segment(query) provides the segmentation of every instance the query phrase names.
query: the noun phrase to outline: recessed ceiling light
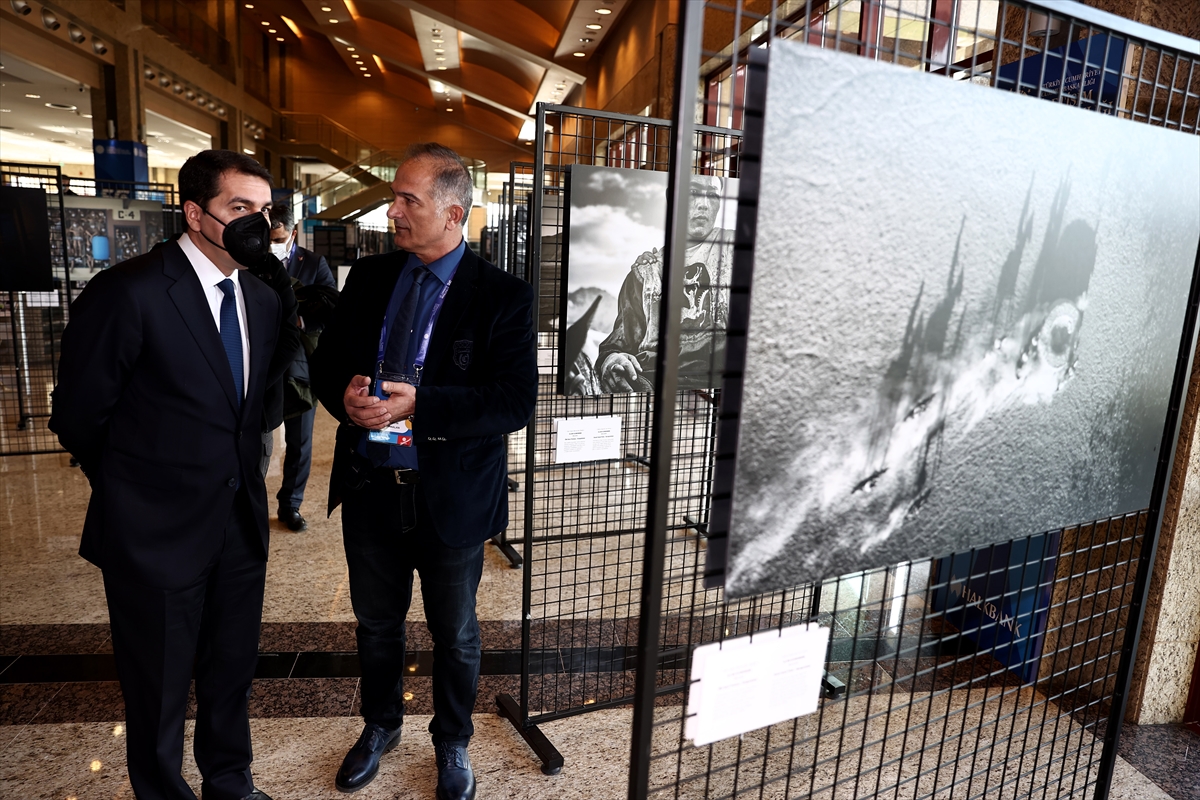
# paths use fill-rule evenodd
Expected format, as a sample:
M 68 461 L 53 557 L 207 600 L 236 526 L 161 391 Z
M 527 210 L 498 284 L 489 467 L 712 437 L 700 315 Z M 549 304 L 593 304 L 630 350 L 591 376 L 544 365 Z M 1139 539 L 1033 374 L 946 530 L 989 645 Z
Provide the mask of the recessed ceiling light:
M 451 108 L 447 108 L 446 110 L 447 112 L 451 112 L 454 110 Z
M 360 71 L 366 71 L 367 68 L 365 66 L 361 66 L 359 67 Z
M 602 25 L 595 23 L 591 23 L 584 26 L 589 30 L 597 31 L 602 29 Z
M 354 47 L 347 47 L 347 51 L 350 52 L 355 52 L 356 48 Z
M 44 104 L 47 108 L 70 111 L 77 111 L 77 105 L 69 104 L 48 102 Z
M 265 26 L 269 26 L 270 25 L 269 21 L 263 21 L 262 20 L 261 25 Z
M 92 119 L 94 115 L 90 114 L 82 114 L 81 116 L 86 119 Z
M 608 15 L 612 13 L 612 10 L 607 8 L 599 8 L 594 10 L 596 14 L 603 15 Z
M 4 108 L 0 108 L 0 113 L 10 113 L 12 109 Z
M 572 55 L 576 57 L 581 57 L 581 58 L 586 56 L 586 53 L 582 52 L 576 52 Z
M 438 66 L 437 69 L 440 70 L 445 70 L 448 69 L 444 66 Z
M 286 40 L 282 37 L 278 37 L 277 36 L 276 41 L 280 42 L 284 42 Z
M 372 76 L 368 73 L 364 73 L 363 77 L 367 77 L 368 78 Z
M 273 34 L 277 33 L 277 30 L 273 28 L 269 28 L 268 31 L 268 33 Z
M 434 60 L 439 61 L 444 61 L 447 59 L 443 56 L 439 56 Z
M 247 3 L 243 6 L 248 9 L 253 9 L 254 5 L 250 3 Z
M 446 51 L 442 48 L 435 48 L 434 51 L 435 54 L 441 54 L 445 52 Z
M 40 94 L 30 93 L 26 93 L 25 96 L 26 98 L 35 99 L 40 99 L 41 95 Z
M 432 28 L 431 31 L 434 36 L 440 36 L 442 32 L 442 29 L 438 28 Z
M 582 43 L 590 43 L 594 40 L 591 38 L 583 37 L 578 40 Z
M 324 12 L 330 12 L 332 11 L 332 7 L 328 6 L 321 6 L 321 11 Z
M 328 21 L 333 24 L 337 24 L 338 22 L 338 20 L 334 18 L 332 18 Z

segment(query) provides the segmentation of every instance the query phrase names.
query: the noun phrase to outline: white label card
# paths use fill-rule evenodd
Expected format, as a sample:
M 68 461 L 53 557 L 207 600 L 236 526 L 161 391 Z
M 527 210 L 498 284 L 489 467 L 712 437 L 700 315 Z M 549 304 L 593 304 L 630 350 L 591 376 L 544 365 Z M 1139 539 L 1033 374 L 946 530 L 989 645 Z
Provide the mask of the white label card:
M 830 629 L 810 624 L 775 630 L 700 646 L 694 650 L 685 734 L 697 747 L 815 712 L 818 707 Z
M 621 420 L 620 416 L 602 416 L 598 417 L 564 418 L 554 419 L 555 433 L 555 463 L 566 463 L 613 459 L 620 458 Z

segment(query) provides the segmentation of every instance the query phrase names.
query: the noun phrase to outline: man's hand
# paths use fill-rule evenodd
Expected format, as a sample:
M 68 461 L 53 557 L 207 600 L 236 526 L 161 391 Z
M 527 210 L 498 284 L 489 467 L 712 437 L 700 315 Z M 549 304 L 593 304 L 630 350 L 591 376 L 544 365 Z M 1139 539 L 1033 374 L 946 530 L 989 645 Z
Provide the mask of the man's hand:
M 387 407 L 381 400 L 370 393 L 370 378 L 360 375 L 355 375 L 342 396 L 345 409 L 352 422 L 358 426 L 374 430 L 381 429 L 389 424 Z
M 390 396 L 383 402 L 389 412 L 390 418 L 389 422 L 410 417 L 415 413 L 415 397 L 416 387 L 408 383 L 402 382 L 392 382 L 382 381 L 380 387 L 382 392 Z
M 641 367 L 633 357 L 625 353 L 616 352 L 609 355 L 605 360 L 601 369 L 601 385 L 607 391 L 614 392 L 631 393 L 636 391 L 642 371 Z

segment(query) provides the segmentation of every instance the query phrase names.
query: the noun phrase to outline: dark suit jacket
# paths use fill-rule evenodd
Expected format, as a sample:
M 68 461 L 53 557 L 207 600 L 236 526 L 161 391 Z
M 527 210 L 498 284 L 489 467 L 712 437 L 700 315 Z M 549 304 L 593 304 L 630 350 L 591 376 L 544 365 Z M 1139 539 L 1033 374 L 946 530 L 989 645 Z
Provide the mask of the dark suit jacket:
M 102 569 L 157 588 L 179 588 L 195 580 L 222 545 L 239 475 L 245 484 L 266 557 L 268 529 L 264 481 L 259 472 L 263 391 L 275 371 L 277 380 L 286 364 L 271 363 L 282 326 L 279 295 L 244 270 L 238 277 L 245 299 L 250 355 L 249 384 L 239 413 L 232 373 L 200 281 L 177 242 L 172 242 L 96 275 L 72 305 L 64 335 L 49 427 L 85 470 L 93 486 L 79 553 Z
M 480 259 L 468 248 L 463 255 L 432 334 L 421 385 L 418 389 L 413 429 L 423 492 L 439 538 L 450 547 L 464 547 L 482 543 L 508 526 L 507 469 L 503 435 L 526 426 L 534 410 L 538 381 L 532 313 L 533 287 Z M 349 275 L 333 317 L 310 360 L 314 389 L 324 407 L 340 421 L 329 498 L 329 513 L 341 502 L 345 477 L 364 429 L 350 425 L 343 403 L 343 393 L 354 375 L 374 376 L 381 324 L 393 289 L 409 254 L 398 251 L 359 260 Z
M 304 248 L 297 246 L 287 264 L 288 274 L 305 286 L 325 286 L 336 290 L 336 280 L 325 257 Z M 286 377 L 307 384 L 311 382 L 307 356 L 302 349 L 289 367 Z M 323 327 L 319 321 L 305 318 L 305 334 L 319 334 Z

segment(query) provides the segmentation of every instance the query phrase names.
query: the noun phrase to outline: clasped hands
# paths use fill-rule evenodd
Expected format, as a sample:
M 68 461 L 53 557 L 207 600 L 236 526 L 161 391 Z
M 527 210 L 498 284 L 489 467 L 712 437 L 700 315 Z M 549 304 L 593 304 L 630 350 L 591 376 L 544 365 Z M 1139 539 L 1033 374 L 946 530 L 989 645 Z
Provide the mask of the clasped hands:
M 416 388 L 409 383 L 381 381 L 380 388 L 382 392 L 389 395 L 386 399 L 382 399 L 371 393 L 371 379 L 365 376 L 355 375 L 343 394 L 344 407 L 352 422 L 358 426 L 372 430 L 381 430 L 393 422 L 410 417 L 414 414 Z

